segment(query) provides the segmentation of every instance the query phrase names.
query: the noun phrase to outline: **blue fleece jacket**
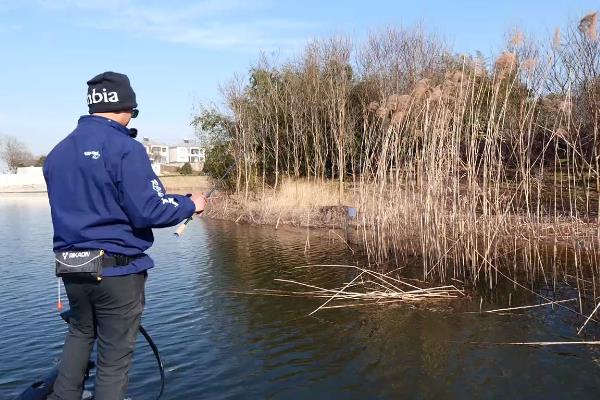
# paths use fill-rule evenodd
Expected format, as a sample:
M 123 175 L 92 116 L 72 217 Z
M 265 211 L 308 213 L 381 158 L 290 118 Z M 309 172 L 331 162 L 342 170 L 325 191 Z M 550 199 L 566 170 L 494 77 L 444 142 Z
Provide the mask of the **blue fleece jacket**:
M 153 171 L 146 151 L 142 144 L 129 136 L 129 130 L 119 123 L 99 116 L 82 116 L 76 129 L 56 146 L 48 155 L 44 165 L 44 175 L 47 185 L 54 232 L 54 251 L 100 249 L 110 254 L 118 254 L 130 256 L 141 256 L 125 267 L 104 268 L 103 275 L 108 276 L 124 275 L 140 272 L 153 267 L 153 260 L 143 253 L 152 245 L 154 239 L 152 229 L 175 225 L 194 214 L 195 206 L 188 196 L 166 194 L 164 187 Z

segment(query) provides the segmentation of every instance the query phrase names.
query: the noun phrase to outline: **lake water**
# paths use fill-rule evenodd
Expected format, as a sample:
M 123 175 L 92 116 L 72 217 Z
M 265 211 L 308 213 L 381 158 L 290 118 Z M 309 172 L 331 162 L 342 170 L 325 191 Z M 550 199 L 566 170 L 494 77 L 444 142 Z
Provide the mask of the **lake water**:
M 490 399 L 521 398 L 525 399 L 598 398 L 600 386 L 600 352 L 585 346 L 519 347 L 473 344 L 479 342 L 575 340 L 572 316 L 550 310 L 525 312 L 513 315 L 471 314 L 462 311 L 479 308 L 478 300 L 458 308 L 438 307 L 434 310 L 401 306 L 326 310 L 307 317 L 323 300 L 303 298 L 258 296 L 231 293 L 256 289 L 280 289 L 284 287 L 274 278 L 286 278 L 333 287 L 348 280 L 348 273 L 333 269 L 306 270 L 294 268 L 309 263 L 355 263 L 343 245 L 323 238 L 311 238 L 309 253 L 305 254 L 306 231 L 288 232 L 218 221 L 203 220 L 192 223 L 184 237 L 177 239 L 172 235 L 173 229 L 156 230 L 156 243 L 150 252 L 158 265 L 149 273 L 143 324 L 157 343 L 166 366 L 167 384 L 163 399 Z M 0 197 L 0 399 L 10 399 L 36 378 L 45 373 L 60 354 L 66 327 L 55 311 L 56 290 L 51 249 L 52 231 L 46 197 Z M 146 343 L 138 339 L 129 392 L 134 399 L 152 399 L 158 389 L 159 376 L 152 353 Z

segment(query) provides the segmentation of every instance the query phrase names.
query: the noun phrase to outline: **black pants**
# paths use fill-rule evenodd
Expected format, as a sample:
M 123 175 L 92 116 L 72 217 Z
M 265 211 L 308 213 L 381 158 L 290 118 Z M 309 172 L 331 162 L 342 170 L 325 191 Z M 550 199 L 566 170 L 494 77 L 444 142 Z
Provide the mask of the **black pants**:
M 63 279 L 73 316 L 70 322 L 59 367 L 59 374 L 54 385 L 54 391 L 49 400 L 81 400 L 84 376 L 93 345 L 96 337 L 98 354 L 94 400 L 122 400 L 125 396 L 128 384 L 128 376 L 137 334 L 145 301 L 144 292 L 146 273 L 112 277 L 104 277 L 99 283 L 67 278 Z

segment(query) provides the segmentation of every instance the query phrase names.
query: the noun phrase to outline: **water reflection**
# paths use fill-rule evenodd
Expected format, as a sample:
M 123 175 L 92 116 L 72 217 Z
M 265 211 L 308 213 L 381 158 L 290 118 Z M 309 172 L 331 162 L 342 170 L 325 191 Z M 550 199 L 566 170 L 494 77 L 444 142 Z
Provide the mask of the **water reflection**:
M 348 271 L 336 269 L 295 269 L 307 263 L 356 263 L 344 245 L 314 236 L 309 253 L 304 254 L 306 232 L 290 232 L 206 220 L 194 222 L 184 237 L 176 240 L 171 230 L 156 231 L 157 242 L 151 253 L 157 263 L 148 280 L 147 301 L 143 322 L 161 350 L 167 369 L 167 387 L 164 399 L 198 398 L 227 399 L 386 398 L 595 398 L 600 381 L 596 352 L 584 347 L 535 348 L 473 345 L 467 343 L 524 340 L 553 340 L 574 334 L 561 312 L 526 313 L 514 316 L 466 314 L 443 308 L 437 311 L 404 306 L 327 310 L 310 317 L 306 315 L 321 303 L 314 299 L 242 295 L 233 292 L 264 288 L 282 288 L 273 278 L 288 278 L 332 287 L 348 279 Z M 44 370 L 60 353 L 65 327 L 54 314 L 55 290 L 50 249 L 51 235 L 49 212 L 45 199 L 22 200 L 0 198 L 0 272 L 4 278 L 0 299 L 0 350 L 0 398 L 9 398 Z M 159 380 L 152 355 L 145 343 L 139 341 L 130 388 L 131 396 L 139 399 L 152 398 Z

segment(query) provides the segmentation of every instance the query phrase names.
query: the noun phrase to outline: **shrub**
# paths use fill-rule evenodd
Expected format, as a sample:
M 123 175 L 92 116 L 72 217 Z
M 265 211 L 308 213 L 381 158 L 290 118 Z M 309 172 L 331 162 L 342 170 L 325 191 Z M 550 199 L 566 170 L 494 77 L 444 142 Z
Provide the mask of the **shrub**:
M 183 175 L 189 175 L 193 174 L 193 170 L 189 162 L 187 162 L 181 167 L 180 167 L 178 172 Z
M 203 169 L 203 172 L 215 179 L 220 179 L 226 171 L 234 162 L 233 156 L 229 153 L 227 145 L 223 143 L 215 143 L 206 151 L 206 157 Z M 230 189 L 235 188 L 235 179 L 236 175 L 235 171 L 232 171 L 221 184 L 221 188 Z

